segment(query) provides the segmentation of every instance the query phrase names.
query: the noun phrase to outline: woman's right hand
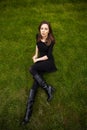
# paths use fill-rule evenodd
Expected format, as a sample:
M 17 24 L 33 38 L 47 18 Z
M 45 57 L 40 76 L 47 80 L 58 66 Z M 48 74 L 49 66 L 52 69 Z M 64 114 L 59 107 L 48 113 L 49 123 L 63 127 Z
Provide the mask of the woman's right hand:
M 34 63 L 36 62 L 37 56 L 35 54 L 32 58 Z
M 32 59 L 36 59 L 37 57 L 35 54 L 32 58 Z

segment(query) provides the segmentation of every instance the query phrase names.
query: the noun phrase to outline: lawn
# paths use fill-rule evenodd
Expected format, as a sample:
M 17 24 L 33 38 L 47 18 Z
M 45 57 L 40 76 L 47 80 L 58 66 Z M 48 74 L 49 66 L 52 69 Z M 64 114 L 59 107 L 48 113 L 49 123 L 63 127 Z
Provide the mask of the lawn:
M 87 126 L 87 42 L 87 5 L 86 0 L 82 0 L 85 2 L 81 2 L 81 0 L 77 0 L 77 2 L 74 0 L 42 0 L 43 1 L 37 0 L 0 0 L 0 103 L 0 130 L 86 130 Z M 32 56 L 34 55 L 36 43 L 35 39 L 38 28 L 37 30 L 39 24 L 42 20 L 46 20 L 50 22 L 53 29 L 54 37 L 55 35 L 56 42 L 53 53 L 55 59 L 55 63 L 58 69 L 57 71 L 49 74 L 45 74 L 44 76 L 47 82 L 53 85 L 56 89 L 53 100 L 49 104 L 46 100 L 47 97 L 44 91 L 40 87 L 38 90 L 34 105 L 33 112 L 31 119 L 28 125 L 24 126 L 19 125 L 23 117 L 25 112 L 26 104 L 30 88 L 32 87 L 33 79 L 29 71 L 29 67 L 33 64 L 32 60 Z

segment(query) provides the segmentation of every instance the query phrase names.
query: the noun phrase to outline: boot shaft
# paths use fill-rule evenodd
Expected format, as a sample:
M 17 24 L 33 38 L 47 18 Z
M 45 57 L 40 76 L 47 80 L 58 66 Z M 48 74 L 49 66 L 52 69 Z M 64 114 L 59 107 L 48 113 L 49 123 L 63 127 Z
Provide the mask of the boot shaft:
M 45 82 L 39 74 L 36 74 L 34 77 L 37 82 L 38 82 L 41 87 L 46 88 L 48 87 L 47 83 Z
M 28 98 L 28 103 L 33 102 L 35 97 L 36 91 L 35 93 L 34 89 L 30 89 L 30 92 Z
M 39 74 L 36 74 L 34 77 L 35 79 L 39 84 L 45 91 L 47 93 L 48 97 L 47 101 L 50 101 L 52 99 L 53 95 L 52 96 L 53 88 L 54 87 L 52 87 L 45 82 Z

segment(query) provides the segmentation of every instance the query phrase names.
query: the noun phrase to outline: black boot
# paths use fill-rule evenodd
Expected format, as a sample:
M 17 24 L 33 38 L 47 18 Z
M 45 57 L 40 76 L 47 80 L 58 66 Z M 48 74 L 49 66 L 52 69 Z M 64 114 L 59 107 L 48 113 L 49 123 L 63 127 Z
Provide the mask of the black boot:
M 30 91 L 30 96 L 29 94 L 27 105 L 26 112 L 24 118 L 22 122 L 22 125 L 24 125 L 28 123 L 32 113 L 32 107 L 34 102 L 35 92 L 32 88 Z
M 42 88 L 44 88 L 48 96 L 47 101 L 50 101 L 51 100 L 53 96 L 52 93 L 54 92 L 54 88 L 52 86 L 48 85 L 47 84 L 42 78 L 39 74 L 35 74 L 37 75 L 34 75 L 35 80 L 37 81 Z

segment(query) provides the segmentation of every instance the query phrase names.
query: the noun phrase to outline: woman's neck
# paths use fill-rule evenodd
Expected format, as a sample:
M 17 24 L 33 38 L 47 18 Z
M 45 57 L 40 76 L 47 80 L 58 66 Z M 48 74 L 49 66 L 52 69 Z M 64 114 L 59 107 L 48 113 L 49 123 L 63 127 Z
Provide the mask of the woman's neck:
M 46 42 L 46 40 L 45 39 L 41 39 L 42 42 Z
M 47 37 L 43 37 L 41 40 L 41 41 L 46 42 Z

